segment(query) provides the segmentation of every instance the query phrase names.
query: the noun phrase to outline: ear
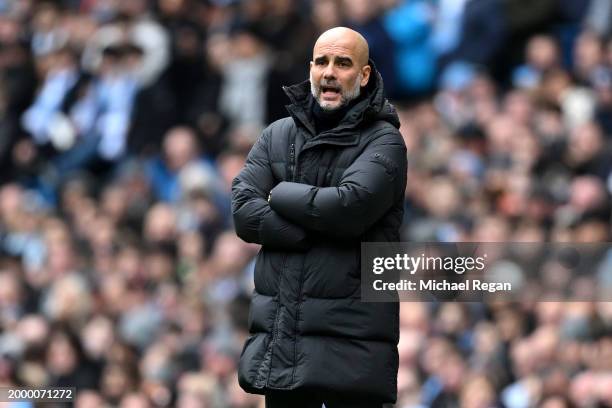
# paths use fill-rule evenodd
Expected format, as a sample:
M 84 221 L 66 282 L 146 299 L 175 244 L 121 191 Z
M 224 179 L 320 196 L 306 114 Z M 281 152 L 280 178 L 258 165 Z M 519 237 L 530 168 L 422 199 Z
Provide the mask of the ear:
M 362 75 L 362 79 L 360 85 L 361 87 L 365 87 L 367 84 L 368 83 L 371 72 L 371 66 L 367 65 L 365 65 L 362 69 L 361 71 Z

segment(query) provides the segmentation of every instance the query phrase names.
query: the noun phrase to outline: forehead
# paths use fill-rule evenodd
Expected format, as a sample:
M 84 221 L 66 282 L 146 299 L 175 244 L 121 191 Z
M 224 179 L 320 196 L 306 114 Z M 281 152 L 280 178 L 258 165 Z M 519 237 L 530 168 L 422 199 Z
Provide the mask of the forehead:
M 336 38 L 332 39 L 320 39 L 315 45 L 313 49 L 313 57 L 328 56 L 328 57 L 335 56 L 345 56 L 355 58 L 357 51 L 355 42 L 348 39 L 343 39 Z

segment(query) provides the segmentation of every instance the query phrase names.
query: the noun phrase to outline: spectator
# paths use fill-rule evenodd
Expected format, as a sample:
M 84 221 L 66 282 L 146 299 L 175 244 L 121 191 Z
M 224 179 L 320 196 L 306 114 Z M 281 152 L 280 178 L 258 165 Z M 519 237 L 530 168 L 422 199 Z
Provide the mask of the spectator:
M 426 1 L 398 1 L 395 7 L 387 11 L 384 17 L 384 26 L 395 45 L 395 66 L 394 75 L 397 79 L 397 86 L 400 90 L 392 92 L 392 97 L 410 97 L 421 96 L 430 91 L 433 85 L 435 70 L 435 54 L 430 39 L 433 29 L 432 25 L 434 11 Z
M 395 52 L 389 53 L 384 51 L 393 49 L 394 45 L 390 36 L 385 28 L 382 14 L 383 10 L 378 3 L 365 0 L 354 0 L 356 1 L 343 0 L 343 5 L 345 9 L 345 19 L 348 27 L 352 28 L 362 34 L 368 43 L 370 48 L 370 57 L 374 62 L 383 79 L 387 92 L 396 88 Z
M 611 237 L 612 49 L 608 1 L 496 0 L 385 1 L 381 2 L 327 0 L 187 1 L 12 1 L 0 1 L 0 384 L 11 386 L 78 386 L 75 407 L 156 407 L 262 408 L 261 398 L 244 393 L 237 384 L 236 363 L 249 318 L 246 308 L 253 286 L 253 259 L 259 248 L 239 242 L 231 228 L 228 192 L 261 128 L 286 113 L 281 86 L 307 79 L 308 44 L 321 32 L 346 22 L 370 40 L 374 58 L 395 101 L 409 155 L 403 239 L 417 241 L 609 242 Z M 449 304 L 401 303 L 397 407 L 457 406 L 556 407 L 611 405 L 610 364 L 611 303 L 591 301 L 593 293 L 610 289 L 610 255 L 593 256 L 593 278 L 571 282 L 562 261 L 503 263 L 495 270 L 517 277 L 527 300 L 517 303 Z M 532 302 L 537 289 L 528 278 L 534 268 L 541 272 L 549 292 L 567 285 L 582 302 Z
M 192 129 L 185 127 L 176 127 L 168 131 L 164 140 L 163 149 L 163 157 L 156 158 L 150 161 L 148 172 L 152 189 L 157 199 L 168 202 L 177 202 L 186 195 L 189 189 L 200 188 L 214 192 L 215 172 L 210 163 L 201 156 L 195 134 Z M 196 171 L 195 178 L 187 173 Z M 181 177 L 184 181 L 181 186 Z M 195 183 L 199 185 L 189 185 Z
M 526 49 L 526 63 L 516 68 L 513 74 L 513 85 L 520 88 L 534 89 L 540 84 L 543 73 L 560 67 L 560 57 L 558 46 L 553 37 L 544 35 L 536 35 L 528 41 Z

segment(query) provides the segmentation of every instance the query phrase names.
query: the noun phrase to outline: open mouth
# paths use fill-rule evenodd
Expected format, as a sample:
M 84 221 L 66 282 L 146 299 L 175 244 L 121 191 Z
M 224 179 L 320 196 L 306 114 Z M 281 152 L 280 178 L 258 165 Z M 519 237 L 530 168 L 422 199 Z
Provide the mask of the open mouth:
M 340 93 L 340 89 L 339 87 L 331 86 L 321 86 L 321 91 L 322 95 L 332 97 L 337 95 Z

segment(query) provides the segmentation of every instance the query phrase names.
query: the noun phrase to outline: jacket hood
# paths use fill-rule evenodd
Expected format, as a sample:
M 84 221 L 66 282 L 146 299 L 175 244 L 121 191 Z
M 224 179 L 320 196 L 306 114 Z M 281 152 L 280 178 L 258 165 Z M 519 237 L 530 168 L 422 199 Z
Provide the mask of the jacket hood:
M 398 129 L 400 126 L 400 120 L 394 107 L 384 96 L 384 89 L 382 77 L 376 68 L 374 63 L 371 59 L 367 62 L 371 67 L 370 79 L 367 84 L 362 90 L 362 95 L 359 102 L 354 105 L 347 113 L 341 121 L 336 129 L 341 129 L 353 128 L 365 123 L 382 120 L 388 122 Z M 314 128 L 313 119 L 310 110 L 311 87 L 309 79 L 302 82 L 291 86 L 284 86 L 283 89 L 289 98 L 291 102 L 286 108 L 296 121 L 300 123 L 314 133 Z

